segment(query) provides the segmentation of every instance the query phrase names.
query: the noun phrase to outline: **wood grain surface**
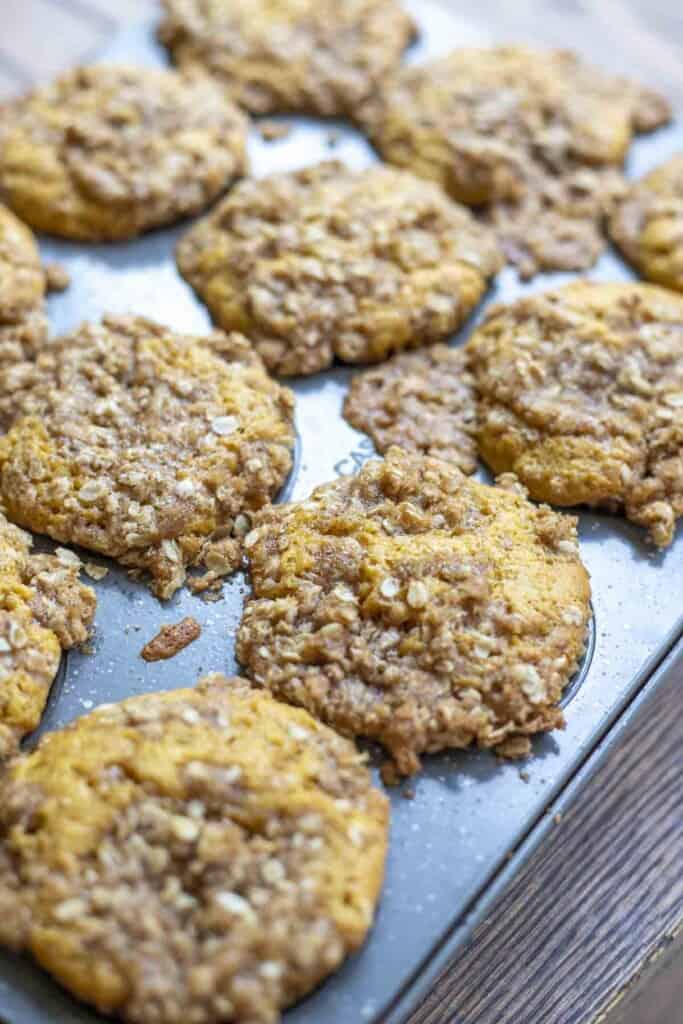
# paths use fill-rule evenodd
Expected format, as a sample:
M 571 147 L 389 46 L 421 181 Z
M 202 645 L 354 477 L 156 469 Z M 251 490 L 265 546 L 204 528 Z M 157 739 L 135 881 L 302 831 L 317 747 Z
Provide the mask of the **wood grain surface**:
M 680 1024 L 683 1019 L 683 938 L 678 934 L 683 918 L 683 806 L 680 789 L 683 766 L 683 715 L 679 714 L 681 672 L 634 719 L 628 733 L 474 937 L 467 951 L 448 969 L 409 1024 L 639 1024 Z M 493 39 L 559 45 L 580 51 L 586 58 L 660 88 L 683 113 L 683 0 L 476 0 L 444 0 L 463 25 L 463 40 L 480 31 Z M 97 52 L 119 24 L 140 18 L 153 4 L 148 0 L 0 0 L 0 98 L 12 96 Z
M 634 718 L 623 738 L 496 907 L 494 914 L 478 929 L 467 951 L 442 977 L 427 1000 L 410 1019 L 410 1024 L 569 1024 L 586 1024 L 600 1019 L 605 1024 L 646 1024 L 642 1006 L 653 1004 L 657 979 L 658 1016 L 650 1018 L 658 1024 L 681 1024 L 683 1012 L 672 993 L 683 990 L 683 967 L 677 943 L 655 978 L 647 968 L 671 943 L 683 920 L 683 805 L 680 788 L 683 771 L 683 717 L 680 713 L 683 664 Z

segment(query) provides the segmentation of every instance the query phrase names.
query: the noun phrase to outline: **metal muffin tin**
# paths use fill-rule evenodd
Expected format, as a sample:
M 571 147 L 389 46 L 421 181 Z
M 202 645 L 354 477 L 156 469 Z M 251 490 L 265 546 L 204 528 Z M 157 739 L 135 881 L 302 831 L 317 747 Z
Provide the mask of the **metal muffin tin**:
M 683 529 L 670 549 L 660 553 L 645 542 L 643 531 L 620 518 L 579 510 L 581 553 L 592 579 L 594 619 L 592 638 L 580 675 L 565 695 L 567 729 L 535 739 L 533 756 L 524 763 L 504 763 L 485 752 L 457 752 L 424 758 L 423 773 L 411 782 L 415 797 L 406 800 L 405 787 L 391 791 L 393 816 L 386 882 L 375 926 L 364 948 L 318 990 L 286 1014 L 286 1024 L 398 1024 L 457 950 L 546 831 L 548 815 L 592 769 L 595 752 L 614 742 L 626 709 L 659 683 L 666 667 L 683 662 Z M 208 671 L 235 672 L 234 639 L 248 582 L 240 573 L 225 583 L 221 600 L 207 604 L 184 589 L 164 605 L 107 559 L 88 556 L 111 570 L 96 586 L 99 601 L 93 653 L 70 652 L 54 687 L 40 732 L 60 727 L 96 705 L 143 692 L 189 685 Z M 79 245 L 44 239 L 40 246 L 45 259 L 61 261 L 72 274 L 71 288 L 48 301 L 52 328 L 57 334 L 106 312 L 138 312 L 180 329 L 202 333 L 210 326 L 208 314 L 176 272 L 172 250 L 185 225 L 121 245 Z M 341 408 L 352 370 L 336 368 L 310 378 L 286 382 L 296 391 L 299 451 L 286 496 L 301 499 L 317 484 L 355 471 L 373 452 L 371 443 L 342 420 Z M 293 130 L 286 139 L 266 144 L 254 129 L 250 138 L 251 171 L 256 177 L 334 157 L 359 168 L 377 159 L 364 139 L 347 125 L 286 117 Z M 27 958 L 0 954 L 0 1019 L 7 1024 L 95 1024 L 103 1018 L 74 1000 Z M 469 30 L 436 0 L 414 0 L 407 4 L 423 31 L 408 60 L 418 61 L 458 46 L 492 41 Z M 191 613 L 204 627 L 201 638 L 171 661 L 146 664 L 138 653 L 163 622 L 174 622 Z M 102 58 L 148 64 L 165 63 L 150 22 L 116 38 Z M 636 177 L 683 146 L 683 131 L 675 126 L 634 143 L 629 170 Z M 562 283 L 574 274 L 541 275 L 524 285 L 506 268 L 457 342 L 462 342 L 487 305 Z M 629 280 L 634 276 L 610 250 L 588 276 L 595 280 Z

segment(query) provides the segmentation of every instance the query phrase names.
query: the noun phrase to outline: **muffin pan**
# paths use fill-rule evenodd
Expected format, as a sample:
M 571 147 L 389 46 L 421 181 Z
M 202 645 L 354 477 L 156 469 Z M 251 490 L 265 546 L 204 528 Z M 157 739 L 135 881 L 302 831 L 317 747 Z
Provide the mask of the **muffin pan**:
M 615 742 L 620 714 L 649 686 L 659 685 L 658 666 L 675 645 L 683 661 L 683 528 L 670 548 L 659 552 L 645 542 L 643 531 L 618 517 L 579 509 L 581 553 L 592 579 L 594 619 L 583 667 L 565 695 L 566 730 L 537 738 L 527 762 L 502 762 L 489 752 L 467 752 L 425 757 L 422 775 L 391 791 L 393 818 L 387 878 L 376 924 L 365 947 L 314 994 L 286 1013 L 285 1024 L 349 1024 L 404 1020 L 422 990 L 465 940 L 499 891 L 542 837 L 548 813 L 599 744 Z M 95 586 L 99 599 L 92 653 L 70 652 L 54 687 L 41 731 L 61 726 L 97 704 L 148 691 L 189 685 L 208 671 L 235 672 L 234 638 L 248 584 L 241 574 L 226 581 L 220 601 L 205 602 L 185 589 L 161 605 L 144 584 L 133 582 L 115 564 L 87 555 L 110 570 Z M 84 246 L 41 238 L 42 257 L 62 263 L 72 276 L 70 289 L 49 299 L 50 327 L 58 334 L 105 312 L 130 312 L 150 316 L 175 328 L 201 333 L 209 327 L 208 315 L 174 268 L 173 249 L 185 225 L 125 244 Z M 317 484 L 354 471 L 373 453 L 372 445 L 341 418 L 341 407 L 352 370 L 336 367 L 306 380 L 286 381 L 296 391 L 299 450 L 286 496 L 301 499 Z M 285 139 L 266 143 L 254 128 L 250 137 L 251 172 L 258 176 L 334 157 L 361 168 L 376 159 L 369 145 L 348 125 L 285 117 L 293 129 Z M 9 1024 L 95 1024 L 103 1018 L 75 1001 L 29 960 L 0 954 L 0 1019 Z M 408 59 L 419 60 L 458 46 L 492 41 L 470 32 L 435 0 L 416 0 L 408 5 L 424 33 Z M 202 624 L 202 637 L 170 661 L 146 664 L 138 653 L 164 622 L 176 622 L 189 614 Z M 456 343 L 461 343 L 492 301 L 508 300 L 570 280 L 571 274 L 542 275 L 522 285 L 513 270 L 505 269 Z M 637 177 L 683 146 L 683 130 L 676 125 L 634 143 L 628 173 Z M 149 22 L 116 38 L 103 57 L 148 64 L 165 62 Z M 634 274 L 611 250 L 587 276 L 596 280 L 630 280 Z

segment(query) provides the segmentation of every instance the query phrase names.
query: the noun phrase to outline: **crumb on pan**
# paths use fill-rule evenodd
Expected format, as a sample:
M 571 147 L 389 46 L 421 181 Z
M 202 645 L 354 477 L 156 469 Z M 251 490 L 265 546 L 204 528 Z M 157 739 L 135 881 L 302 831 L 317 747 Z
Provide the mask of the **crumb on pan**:
M 84 569 L 87 575 L 96 581 L 100 581 L 108 575 L 109 569 L 96 563 L 90 562 L 86 562 L 84 565 Z
M 260 120 L 256 126 L 258 131 L 264 141 L 278 141 L 287 138 L 291 133 L 292 129 L 292 125 L 287 122 L 271 120 Z
M 155 637 L 142 648 L 140 654 L 143 659 L 149 662 L 173 658 L 185 648 L 198 639 L 202 632 L 200 624 L 192 617 L 184 617 L 179 623 L 163 625 Z
M 46 264 L 45 269 L 45 274 L 46 288 L 48 292 L 61 292 L 65 290 L 69 287 L 71 280 L 68 270 L 61 264 L 54 262 Z

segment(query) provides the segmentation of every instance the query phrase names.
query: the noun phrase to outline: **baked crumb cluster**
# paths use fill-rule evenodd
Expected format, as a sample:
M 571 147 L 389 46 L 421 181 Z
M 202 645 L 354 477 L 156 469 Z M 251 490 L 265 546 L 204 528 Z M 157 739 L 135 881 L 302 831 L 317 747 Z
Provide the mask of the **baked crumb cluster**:
M 290 470 L 294 443 L 293 396 L 267 376 L 259 359 L 242 336 L 217 334 L 204 338 L 186 337 L 140 317 L 106 317 L 100 325 L 86 325 L 46 346 L 35 361 L 15 364 L 0 372 L 0 412 L 10 430 L 0 439 L 0 495 L 12 520 L 60 541 L 82 545 L 151 575 L 154 593 L 167 599 L 185 582 L 188 567 L 204 566 L 205 576 L 191 581 L 197 590 L 212 585 L 241 565 L 243 536 L 250 529 L 251 515 L 277 492 Z
M 418 754 L 474 744 L 490 748 L 514 740 L 517 754 L 529 748 L 526 736 L 563 725 L 562 713 L 556 705 L 583 652 L 589 612 L 589 582 L 578 555 L 575 519 L 531 504 L 517 491 L 475 483 L 452 465 L 392 448 L 383 461 L 367 463 L 356 476 L 318 487 L 306 502 L 263 509 L 246 540 L 253 589 L 238 633 L 237 654 L 253 679 L 279 697 L 304 707 L 347 735 L 375 738 L 388 749 L 401 773 L 410 774 L 419 768 Z
M 61 652 L 86 640 L 95 612 L 96 600 L 93 590 L 79 581 L 80 561 L 72 552 L 59 548 L 55 555 L 31 554 L 32 538 L 12 524 L 0 513 L 0 762 L 15 752 L 21 739 L 37 727 L 60 662 Z
M 280 1010 L 313 988 L 362 942 L 371 923 L 384 872 L 389 801 L 371 786 L 370 774 L 353 745 L 307 715 L 250 688 L 246 680 L 212 676 L 193 689 L 137 697 L 101 708 L 43 739 L 36 751 L 13 760 L 0 780 L 0 941 L 14 950 L 30 950 L 42 965 L 79 997 L 138 1024 L 211 1024 L 236 1021 L 276 1024 Z
M 381 166 L 355 172 L 332 160 L 297 172 L 242 182 L 181 240 L 177 253 L 180 270 L 197 291 L 220 326 L 245 332 L 269 368 L 281 374 L 310 374 L 328 367 L 336 357 L 349 362 L 376 362 L 399 350 L 441 340 L 453 333 L 477 302 L 502 262 L 492 234 L 438 188 L 407 173 Z
M 539 51 L 517 45 L 458 51 L 426 65 L 399 69 L 355 114 L 385 159 L 439 184 L 457 200 L 484 209 L 484 217 L 496 228 L 508 260 L 516 264 L 522 277 L 529 277 L 540 270 L 585 268 L 592 265 L 604 246 L 602 223 L 626 188 L 620 169 L 634 133 L 652 130 L 670 119 L 669 107 L 662 97 L 622 78 L 610 76 L 584 64 L 568 51 Z
M 173 658 L 186 647 L 198 639 L 202 632 L 200 624 L 192 617 L 186 617 L 177 623 L 163 625 L 158 632 L 142 649 L 140 653 L 142 658 L 149 662 Z
M 450 348 L 443 345 L 433 345 L 414 353 L 402 353 L 375 367 L 354 376 L 344 406 L 344 417 L 355 427 L 368 433 L 382 454 L 394 444 L 409 452 L 419 452 L 452 462 L 466 474 L 474 473 L 477 467 L 477 418 L 474 379 L 468 368 L 466 354 L 462 348 Z
M 630 520 L 646 527 L 654 543 L 664 547 L 672 542 L 677 517 L 683 516 L 683 297 L 654 286 L 633 284 L 594 284 L 582 281 L 557 290 L 518 300 L 509 306 L 496 306 L 467 345 L 480 397 L 479 449 L 494 472 L 515 472 L 535 499 L 561 505 L 591 504 L 622 509 Z
M 3 112 L 0 128 L 0 187 L 13 211 L 36 229 L 69 238 L 90 241 L 126 239 L 202 210 L 245 170 L 246 121 L 220 88 L 204 75 L 182 75 L 173 71 L 99 64 L 69 72 L 47 86 L 38 88 Z
M 159 30 L 160 40 L 168 47 L 174 61 L 183 68 L 204 69 L 226 86 L 231 98 L 253 113 L 304 112 L 330 116 L 352 113 L 356 105 L 375 89 L 384 76 L 399 64 L 402 53 L 415 33 L 414 23 L 395 0 L 242 0 L 163 0 L 164 15 Z
M 629 187 L 623 200 L 614 212 L 610 226 L 611 236 L 626 257 L 646 279 L 683 292 L 683 153 L 679 153 Z

